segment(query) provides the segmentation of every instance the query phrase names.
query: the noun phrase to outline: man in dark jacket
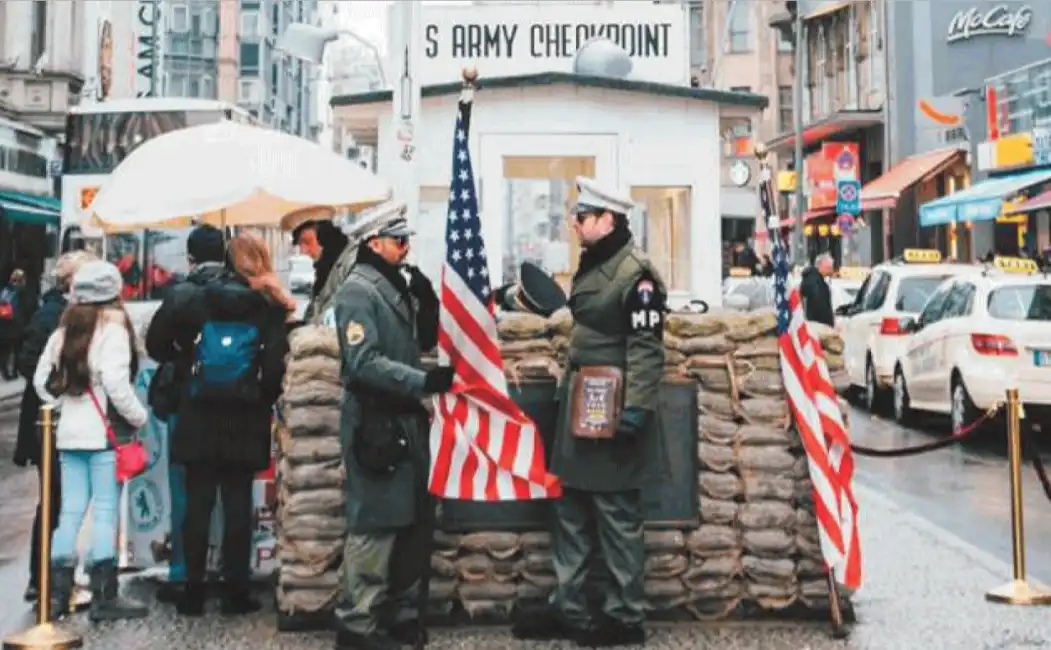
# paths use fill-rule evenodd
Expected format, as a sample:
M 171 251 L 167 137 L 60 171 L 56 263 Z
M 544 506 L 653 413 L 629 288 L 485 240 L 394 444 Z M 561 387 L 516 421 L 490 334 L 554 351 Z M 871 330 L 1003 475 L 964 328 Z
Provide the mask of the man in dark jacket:
M 253 486 L 256 473 L 269 467 L 271 458 L 271 414 L 281 389 L 287 345 L 284 308 L 269 301 L 262 293 L 252 290 L 241 276 L 226 267 L 199 264 L 199 259 L 213 260 L 224 243 L 220 231 L 203 226 L 190 235 L 187 252 L 198 267 L 188 280 L 175 288 L 153 318 L 147 333 L 147 351 L 157 362 L 175 362 L 180 395 L 175 426 L 170 442 L 172 460 L 186 467 L 186 513 L 182 531 L 183 547 L 186 558 L 186 586 L 177 602 L 177 612 L 190 617 L 203 615 L 210 524 L 217 491 L 221 493 L 223 517 L 222 569 L 225 586 L 221 611 L 230 616 L 258 611 L 260 605 L 249 593 L 253 514 Z M 258 333 L 258 345 L 253 362 L 257 367 L 251 398 L 240 395 L 221 398 L 200 390 L 200 358 L 194 354 L 207 323 L 251 325 Z
M 343 589 L 336 607 L 337 650 L 396 650 L 422 633 L 417 591 L 429 572 L 429 544 L 432 534 L 433 501 L 426 490 L 429 465 L 428 420 L 420 400 L 423 396 L 448 391 L 453 381 L 453 368 L 441 367 L 426 371 L 421 368 L 420 352 L 437 344 L 438 300 L 430 281 L 416 268 L 407 266 L 408 280 L 399 268 L 408 252 L 410 231 L 404 216 L 405 204 L 385 204 L 362 216 L 361 242 L 356 264 L 331 305 L 339 341 L 342 377 L 346 390 L 341 412 L 341 432 L 346 478 L 348 534 L 343 555 Z
M 831 255 L 824 253 L 817 257 L 814 264 L 803 271 L 800 287 L 800 293 L 804 306 L 805 316 L 808 321 L 823 323 L 831 327 L 835 325 L 835 319 L 830 288 L 827 278 L 832 275 L 834 268 L 834 263 Z
M 18 371 L 27 382 L 21 401 L 18 432 L 13 461 L 19 468 L 31 464 L 40 469 L 41 444 L 37 429 L 37 420 L 41 402 L 32 384 L 32 379 L 40 357 L 52 333 L 58 328 L 61 317 L 68 303 L 67 296 L 73 276 L 84 262 L 95 259 L 89 252 L 76 251 L 62 255 L 55 265 L 56 285 L 42 296 L 40 306 L 34 314 L 25 331 L 18 359 Z M 33 524 L 29 572 L 30 578 L 24 597 L 27 602 L 35 602 L 39 595 L 39 559 L 41 507 L 38 503 Z M 51 498 L 52 502 L 51 519 L 51 531 L 57 526 L 61 500 L 60 471 L 52 473 Z
M 0 288 L 0 376 L 7 380 L 17 379 L 17 359 L 23 335 L 23 330 L 29 315 L 33 311 L 27 301 L 29 297 L 25 284 L 25 275 L 22 269 L 15 269 L 11 274 L 7 285 Z

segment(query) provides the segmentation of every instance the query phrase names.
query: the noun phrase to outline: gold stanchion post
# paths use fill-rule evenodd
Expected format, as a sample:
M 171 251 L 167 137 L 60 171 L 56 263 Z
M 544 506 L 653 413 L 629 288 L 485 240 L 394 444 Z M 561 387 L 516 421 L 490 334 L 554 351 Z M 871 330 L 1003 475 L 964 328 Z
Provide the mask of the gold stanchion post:
M 1007 434 L 1008 434 L 1011 499 L 1013 568 L 1013 581 L 989 591 L 986 595 L 987 601 L 1015 605 L 1051 605 L 1051 593 L 1041 592 L 1030 585 L 1026 579 L 1024 524 L 1024 512 L 1021 475 L 1022 467 L 1021 430 L 1022 408 L 1017 388 L 1009 388 L 1006 392 Z
M 83 638 L 54 626 L 51 621 L 51 527 L 52 509 L 58 504 L 52 504 L 51 499 L 54 467 L 53 460 L 54 452 L 53 411 L 51 405 L 45 405 L 40 408 L 41 442 L 41 492 L 40 535 L 39 600 L 37 610 L 37 625 L 4 639 L 3 650 L 21 650 L 25 649 L 44 650 L 64 650 L 83 647 Z

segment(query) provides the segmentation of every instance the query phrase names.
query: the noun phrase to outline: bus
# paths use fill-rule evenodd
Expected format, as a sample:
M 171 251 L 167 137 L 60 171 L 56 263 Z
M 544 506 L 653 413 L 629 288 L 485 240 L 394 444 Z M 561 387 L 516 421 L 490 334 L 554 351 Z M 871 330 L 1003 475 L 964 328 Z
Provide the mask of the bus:
M 189 271 L 185 245 L 190 228 L 146 230 L 138 232 L 106 235 L 90 225 L 91 207 L 94 197 L 108 176 L 136 147 L 153 138 L 178 129 L 225 121 L 264 126 L 246 110 L 222 101 L 190 98 L 135 98 L 96 103 L 72 108 L 67 117 L 61 181 L 61 251 L 87 249 L 115 264 L 125 277 L 124 300 L 137 313 L 136 303 L 140 303 L 150 314 L 171 286 Z M 260 232 L 268 242 L 275 259 L 282 259 L 287 253 L 287 239 L 277 229 Z

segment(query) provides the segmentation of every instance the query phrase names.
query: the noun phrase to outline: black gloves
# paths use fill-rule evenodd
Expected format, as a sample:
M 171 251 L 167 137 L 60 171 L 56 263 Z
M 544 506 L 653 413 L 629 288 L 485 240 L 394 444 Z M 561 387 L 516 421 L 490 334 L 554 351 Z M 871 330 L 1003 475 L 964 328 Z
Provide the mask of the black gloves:
M 499 287 L 493 291 L 492 296 L 496 307 L 506 310 L 505 302 L 508 291 L 515 286 L 513 282 Z
M 404 267 L 409 276 L 408 285 L 409 290 L 420 302 L 422 306 L 427 306 L 438 303 L 438 297 L 431 282 L 418 267 L 407 264 Z
M 618 423 L 615 436 L 615 440 L 627 443 L 633 441 L 643 434 L 647 426 L 652 413 L 648 410 L 637 407 L 626 407 L 622 413 Z
M 454 368 L 446 366 L 441 366 L 428 370 L 425 377 L 423 391 L 428 394 L 435 394 L 448 392 L 452 385 L 454 376 Z

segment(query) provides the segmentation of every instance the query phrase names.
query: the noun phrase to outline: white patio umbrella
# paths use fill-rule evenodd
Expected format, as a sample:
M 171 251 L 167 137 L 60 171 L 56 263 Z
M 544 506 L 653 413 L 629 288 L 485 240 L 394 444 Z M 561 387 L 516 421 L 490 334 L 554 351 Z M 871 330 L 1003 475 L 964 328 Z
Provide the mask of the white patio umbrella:
M 179 129 L 147 142 L 134 150 L 102 185 L 92 205 L 94 225 L 106 232 L 125 232 L 151 228 L 183 227 L 195 221 L 220 226 L 284 226 L 304 219 L 329 217 L 341 210 L 358 211 L 389 199 L 392 188 L 371 172 L 316 143 L 274 130 L 228 122 Z

